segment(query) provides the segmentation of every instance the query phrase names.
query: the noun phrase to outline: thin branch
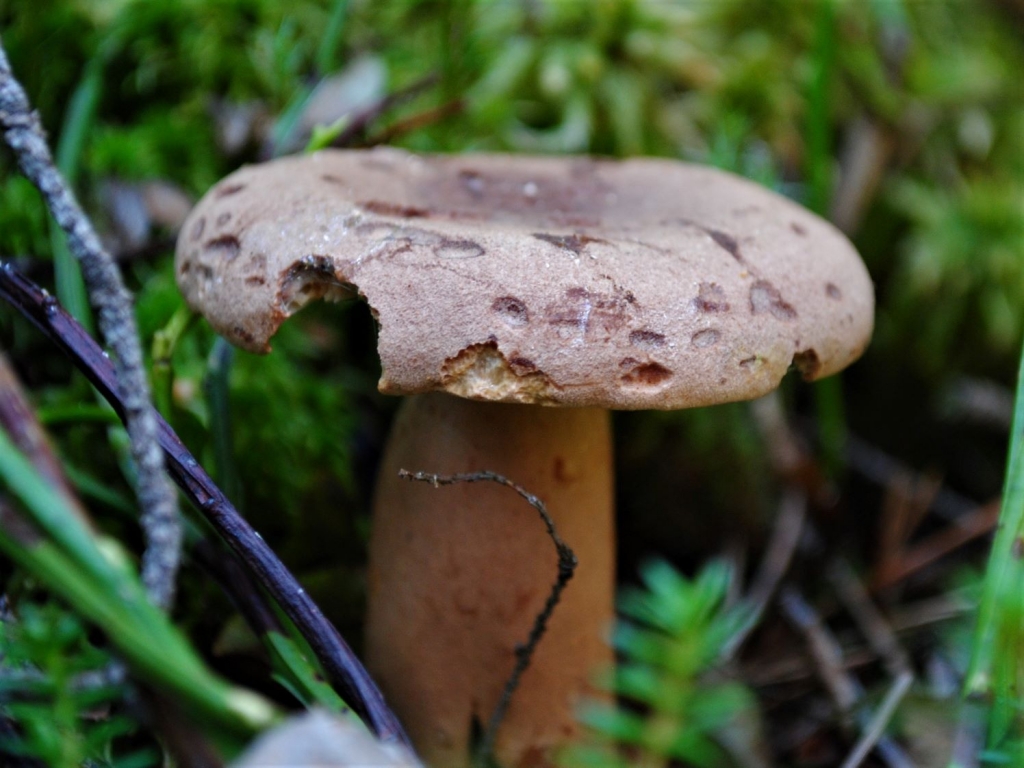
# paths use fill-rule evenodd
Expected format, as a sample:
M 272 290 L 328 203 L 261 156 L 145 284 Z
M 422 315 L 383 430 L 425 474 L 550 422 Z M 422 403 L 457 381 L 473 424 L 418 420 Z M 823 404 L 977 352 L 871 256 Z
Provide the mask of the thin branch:
M 398 477 L 429 483 L 435 487 L 463 482 L 493 482 L 507 487 L 513 490 L 538 512 L 556 549 L 558 557 L 558 575 L 544 606 L 537 616 L 525 644 L 517 645 L 515 650 L 516 664 L 503 690 L 502 695 L 490 719 L 480 747 L 480 755 L 485 761 L 491 757 L 497 732 L 510 704 L 521 677 L 528 667 L 535 651 L 546 630 L 548 622 L 566 586 L 573 576 L 578 562 L 576 555 L 557 533 L 554 522 L 541 499 L 502 475 L 490 471 L 456 474 L 447 476 L 423 472 L 410 472 L 401 468 Z
M 820 616 L 794 587 L 785 587 L 780 594 L 780 604 L 786 617 L 804 636 L 821 678 L 846 725 L 850 725 L 850 713 L 860 697 L 858 686 L 843 668 L 843 651 L 838 642 L 825 625 Z
M 838 558 L 827 568 L 827 575 L 850 614 L 873 649 L 883 660 L 890 675 L 894 677 L 898 677 L 910 671 L 911 667 L 908 655 L 899 642 L 894 631 L 870 597 L 867 590 L 854 574 L 852 569 L 845 559 Z
M 760 434 L 773 470 L 785 485 L 803 490 L 811 503 L 822 508 L 834 507 L 837 499 L 837 489 L 826 477 L 820 466 L 817 458 L 808 448 L 806 443 L 789 422 L 779 391 L 774 391 L 749 403 L 751 415 Z
M 891 720 L 899 704 L 909 689 L 913 681 L 913 674 L 907 669 L 896 678 L 885 697 L 846 760 L 842 764 L 841 768 L 857 768 L 865 760 L 872 749 L 877 746 L 884 736 L 885 729 Z
M 997 528 L 1001 501 L 996 499 L 959 518 L 957 524 L 950 524 L 917 543 L 900 551 L 897 558 L 893 557 L 879 563 L 870 581 L 872 591 L 881 591 L 894 585 L 972 541 L 990 533 Z
M 892 715 L 892 711 L 902 698 L 913 679 L 907 672 L 909 680 L 903 681 L 903 674 L 898 677 L 878 712 L 866 723 L 864 713 L 858 713 L 853 710 L 863 699 L 864 693 L 860 683 L 846 671 L 843 649 L 820 616 L 794 587 L 785 587 L 780 594 L 779 602 L 787 619 L 804 635 L 818 672 L 839 712 L 843 727 L 848 728 L 856 724 L 862 731 L 851 757 L 857 756 L 862 745 L 866 744 L 868 752 L 874 747 L 883 761 L 894 768 L 912 768 L 912 763 L 893 739 L 876 730 L 883 731 Z
M 259 637 L 275 631 L 284 635 L 285 631 L 265 594 L 255 582 L 250 573 L 233 553 L 216 544 L 209 537 L 204 537 L 190 548 L 190 555 L 221 587 L 254 633 Z
M 363 145 L 369 147 L 388 144 L 403 136 L 459 113 L 465 108 L 465 101 L 461 99 L 456 99 L 420 112 L 398 121 L 367 139 Z
M 238 512 L 190 453 L 168 424 L 157 415 L 156 420 L 158 439 L 166 457 L 171 478 L 282 608 L 308 642 L 330 681 L 345 701 L 363 718 L 382 740 L 408 743 L 402 727 L 365 669 L 337 631 L 269 546 Z M 93 339 L 53 298 L 6 263 L 0 265 L 0 294 L 53 343 L 66 354 L 123 418 L 126 407 L 118 391 L 113 366 Z
M 887 487 L 900 475 L 911 474 L 912 470 L 896 458 L 851 433 L 847 439 L 845 450 L 845 459 L 852 469 L 879 486 Z M 959 519 L 976 509 L 978 503 L 945 486 L 941 486 L 937 489 L 929 511 L 955 524 L 960 524 Z
M 829 566 L 827 574 L 842 601 L 874 651 L 882 658 L 889 673 L 894 677 L 894 681 L 882 702 L 868 723 L 862 725 L 862 735 L 841 768 L 856 768 L 884 738 L 884 732 L 896 709 L 914 681 L 909 658 L 896 636 L 895 632 L 871 599 L 866 588 L 856 577 L 848 563 L 840 557 Z
M 159 730 L 161 741 L 167 752 L 166 761 L 182 768 L 223 768 L 224 760 L 208 739 L 196 727 L 176 701 L 163 693 L 144 689 L 137 703 L 143 717 Z
M 771 538 L 766 549 L 758 572 L 744 601 L 752 611 L 745 627 L 730 639 L 723 650 L 723 658 L 733 658 L 751 632 L 757 627 L 789 566 L 799 543 L 807 510 L 807 497 L 803 491 L 791 488 L 786 490 L 782 499 Z
M 371 123 L 390 109 L 424 92 L 438 83 L 440 78 L 435 72 L 427 75 L 400 89 L 384 96 L 376 102 L 353 116 L 347 125 L 331 143 L 331 147 L 347 147 L 355 145 L 359 136 L 363 135 Z
M 981 755 L 985 752 L 986 733 L 987 729 L 985 707 L 977 701 L 969 699 L 961 702 L 960 710 L 954 735 L 950 758 L 948 765 L 954 768 L 978 768 L 981 764 Z
M 143 358 L 130 297 L 113 260 L 103 248 L 91 224 L 55 166 L 38 115 L 32 108 L 26 93 L 13 74 L 3 47 L 0 42 L 0 121 L 7 144 L 14 150 L 23 173 L 41 192 L 54 218 L 66 234 L 71 252 L 81 264 L 91 303 L 98 312 L 99 326 L 117 361 L 117 381 L 137 473 L 136 490 L 141 510 L 141 523 L 147 542 L 142 562 L 142 579 L 153 602 L 166 610 L 173 602 L 176 575 L 180 561 L 182 530 L 175 492 L 164 474 L 163 458 L 157 439 L 156 415 L 151 403 L 143 365 Z
M 748 594 L 748 598 L 757 608 L 759 616 L 763 612 L 786 572 L 799 543 L 807 510 L 807 496 L 800 490 L 787 488 L 781 501 L 774 530 L 765 552 L 761 565 Z

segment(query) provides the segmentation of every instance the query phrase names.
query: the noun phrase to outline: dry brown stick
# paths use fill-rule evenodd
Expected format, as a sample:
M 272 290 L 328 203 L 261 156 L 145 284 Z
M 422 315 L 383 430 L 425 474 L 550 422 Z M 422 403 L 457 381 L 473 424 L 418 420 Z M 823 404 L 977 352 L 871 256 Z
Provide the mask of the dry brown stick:
M 0 352 L 0 427 L 46 483 L 56 490 L 63 499 L 67 507 L 87 530 L 95 531 L 93 524 L 80 500 L 69 484 L 47 434 L 39 423 L 24 394 L 20 382 L 11 368 L 6 355 Z M 16 510 L 6 498 L 0 497 L 0 525 L 16 540 L 26 546 L 31 546 L 40 535 L 35 526 Z M 126 677 L 126 667 L 118 660 L 114 660 L 103 669 L 79 674 L 72 685 L 80 689 L 122 684 Z
M 795 588 L 788 586 L 780 592 L 780 603 L 785 615 L 804 637 L 807 642 L 812 657 L 816 663 L 817 670 L 847 727 L 852 725 L 849 715 L 859 698 L 857 686 L 843 668 L 843 652 L 837 640 L 826 627 L 817 613 Z
M 209 538 L 203 537 L 190 548 L 190 555 L 222 589 L 237 610 L 255 634 L 263 636 L 273 632 L 286 634 L 281 622 L 273 610 L 265 593 L 235 554 L 220 547 Z
M 841 154 L 839 180 L 828 218 L 847 234 L 856 232 L 885 175 L 895 149 L 894 133 L 875 119 L 862 115 L 848 126 L 845 144 Z
M 464 482 L 493 482 L 507 487 L 513 490 L 538 512 L 555 547 L 558 557 L 557 578 L 544 606 L 536 617 L 526 643 L 515 646 L 516 664 L 503 690 L 502 695 L 490 719 L 480 747 L 480 755 L 485 762 L 491 757 L 497 732 L 510 704 L 521 677 L 528 667 L 535 651 L 546 630 L 548 622 L 565 588 L 575 572 L 578 561 L 573 551 L 558 535 L 553 521 L 542 500 L 504 476 L 490 471 L 456 474 L 447 476 L 423 472 L 410 472 L 401 468 L 399 476 L 406 479 L 427 482 L 436 487 Z
M 799 543 L 807 510 L 807 499 L 804 493 L 796 489 L 786 489 L 780 504 L 775 527 L 756 577 L 748 594 L 748 600 L 757 608 L 759 616 L 776 590 L 790 563 Z
M 806 652 L 791 652 L 769 661 L 761 659 L 751 660 L 742 666 L 742 678 L 751 685 L 759 688 L 806 681 L 817 675 L 817 663 L 812 659 L 808 659 Z M 842 669 L 847 673 L 877 663 L 878 657 L 871 649 L 864 645 L 842 644 Z
M 370 106 L 353 116 L 346 126 L 331 142 L 331 147 L 347 147 L 355 145 L 357 137 L 366 131 L 367 127 L 385 112 L 401 103 L 410 99 L 429 89 L 439 81 L 439 76 L 433 72 L 394 92 L 386 95 Z
M 200 732 L 174 699 L 156 691 L 144 690 L 138 703 L 143 715 L 160 734 L 162 744 L 166 751 L 165 762 L 172 763 L 179 768 L 223 768 L 224 760 L 207 737 Z
M 894 477 L 902 473 L 912 473 L 912 470 L 896 458 L 875 446 L 851 433 L 847 437 L 845 448 L 845 459 L 851 468 L 879 486 L 887 487 Z M 968 514 L 977 507 L 977 503 L 945 486 L 941 486 L 937 490 L 929 511 L 957 525 L 961 517 Z
M 894 632 L 898 635 L 942 622 L 960 618 L 971 613 L 976 607 L 974 603 L 966 598 L 952 599 L 945 594 L 937 597 L 929 598 L 894 609 L 889 623 Z M 805 680 L 815 674 L 813 663 L 807 660 L 806 654 L 789 652 L 770 661 L 743 664 L 743 678 L 756 688 Z M 876 663 L 880 657 L 873 649 L 858 642 L 850 642 L 847 637 L 839 636 L 843 657 L 843 669 L 849 672 Z
M 461 111 L 465 105 L 463 99 L 457 99 L 415 114 L 394 123 L 366 140 L 364 146 L 375 146 L 389 143 L 401 136 L 432 124 Z
M 899 472 L 891 477 L 885 486 L 880 510 L 877 554 L 877 560 L 882 563 L 899 557 L 900 552 L 911 532 L 906 522 L 909 516 L 907 511 L 912 497 L 912 474 L 904 472 Z
M 780 595 L 780 603 L 786 616 L 805 637 L 821 678 L 829 692 L 838 710 L 844 726 L 851 729 L 856 723 L 854 708 L 863 697 L 863 692 L 859 683 L 845 671 L 842 647 L 818 615 L 794 587 L 786 587 Z M 877 747 L 880 755 L 885 762 L 894 768 L 910 768 L 912 764 L 895 742 L 881 734 L 875 736 L 871 730 L 873 724 L 878 719 L 876 715 L 865 726 L 858 744 L 871 737 L 870 746 Z M 882 724 L 882 729 L 890 718 L 886 717 Z M 896 703 L 903 694 L 899 693 Z
M 839 185 L 833 196 L 829 219 L 847 234 L 856 231 L 881 186 L 896 150 L 898 131 L 882 117 L 870 114 L 866 111 L 849 126 L 840 161 Z M 899 90 L 903 84 L 908 54 L 910 50 L 911 34 L 905 22 L 897 14 L 881 22 L 878 31 L 878 43 L 890 87 Z
M 896 475 L 886 487 L 883 503 L 882 516 L 883 523 L 888 528 L 883 528 L 882 545 L 883 558 L 889 555 L 899 557 L 903 548 L 927 516 L 942 486 L 942 477 L 928 473 L 909 472 Z
M 973 540 L 992 532 L 998 523 L 1000 501 L 996 499 L 978 508 L 973 512 L 960 518 L 956 524 L 950 524 L 917 544 L 903 550 L 897 558 L 889 558 L 878 565 L 870 581 L 870 590 L 875 591 L 884 590 L 907 578 L 918 571 Z
M 890 675 L 896 677 L 910 673 L 911 666 L 907 655 L 897 638 L 894 631 L 873 602 L 867 590 L 854 574 L 852 569 L 844 559 L 838 557 L 828 568 L 827 575 L 850 614 L 873 649 L 883 660 Z
M 894 631 L 871 599 L 867 590 L 854 574 L 852 569 L 844 559 L 838 557 L 828 568 L 828 577 L 843 602 L 871 647 L 882 659 L 889 673 L 895 680 L 871 719 L 864 727 L 860 738 L 841 768 L 857 768 L 883 737 L 885 728 L 890 721 L 898 705 L 914 681 L 909 658 L 898 640 Z
M 891 720 L 896 709 L 909 689 L 913 681 L 913 675 L 907 670 L 897 676 L 882 702 L 864 730 L 861 737 L 842 764 L 841 768 L 858 768 L 871 751 L 883 738 L 886 727 Z
M 836 499 L 836 489 L 827 479 L 816 459 L 787 418 L 779 392 L 775 391 L 750 403 L 750 410 L 768 452 L 768 456 L 773 469 L 786 485 L 801 488 L 815 505 L 825 508 L 833 506 Z
M 787 570 L 798 545 L 803 528 L 807 505 L 806 494 L 791 487 L 785 491 L 779 507 L 774 528 L 757 574 L 745 600 L 752 612 L 747 625 L 730 639 L 723 652 L 726 658 L 733 656 L 755 627 L 759 625 L 761 618 Z
M 897 607 L 893 609 L 890 624 L 898 634 L 942 622 L 963 617 L 976 609 L 976 601 L 955 593 L 952 598 L 948 592 L 940 595 Z

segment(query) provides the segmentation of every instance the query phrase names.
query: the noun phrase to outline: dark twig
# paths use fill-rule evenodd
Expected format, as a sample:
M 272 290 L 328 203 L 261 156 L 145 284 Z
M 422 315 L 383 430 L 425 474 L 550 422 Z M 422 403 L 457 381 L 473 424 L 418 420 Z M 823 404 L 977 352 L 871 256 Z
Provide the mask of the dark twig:
M 786 572 L 799 543 L 807 510 L 807 496 L 800 490 L 791 488 L 785 490 L 780 503 L 775 526 L 764 555 L 761 565 L 748 593 L 748 599 L 756 607 L 759 617 L 763 612 Z
M 55 166 L 37 113 L 33 109 L 23 88 L 14 77 L 1 42 L 0 44 L 0 121 L 7 144 L 14 150 L 23 173 L 41 192 L 54 218 L 66 234 L 70 250 L 81 264 L 91 303 L 98 312 L 99 326 L 117 361 L 116 379 L 137 472 L 136 490 L 141 510 L 141 522 L 147 542 L 142 564 L 142 579 L 153 602 L 166 609 L 173 601 L 176 575 L 180 560 L 182 529 L 175 492 L 165 476 L 163 458 L 157 438 L 157 424 L 144 371 L 142 354 L 130 297 L 113 260 L 103 248 L 91 224 Z
M 850 614 L 873 649 L 883 660 L 890 675 L 896 677 L 910 673 L 911 667 L 909 657 L 897 638 L 893 629 L 872 600 L 867 590 L 857 577 L 845 559 L 838 558 L 827 568 L 827 575 Z
M 849 466 L 875 484 L 886 487 L 898 476 L 912 473 L 912 470 L 897 459 L 851 433 L 846 440 L 845 458 Z M 959 525 L 958 519 L 976 509 L 976 502 L 945 486 L 941 486 L 937 490 L 928 511 Z
M 897 556 L 882 561 L 876 569 L 870 582 L 871 590 L 876 591 L 887 589 L 973 540 L 991 533 L 998 524 L 1000 500 L 996 499 L 959 518 L 956 524 L 948 525 L 917 543 L 898 552 Z
M 857 768 L 861 765 L 868 755 L 884 739 L 885 729 L 891 720 L 899 704 L 909 689 L 913 681 L 913 675 L 908 669 L 897 676 L 887 693 L 885 697 L 864 729 L 860 738 L 842 764 L 841 768 Z
M 844 604 L 872 648 L 883 660 L 889 673 L 894 679 L 884 699 L 870 719 L 863 727 L 861 736 L 842 765 L 842 768 L 857 768 L 884 736 L 884 732 L 898 705 L 910 688 L 914 680 L 909 658 L 896 636 L 895 632 L 872 601 L 866 589 L 845 560 L 840 558 L 829 566 L 827 574 Z
M 813 505 L 823 508 L 831 508 L 836 502 L 837 493 L 833 484 L 828 481 L 815 456 L 789 421 L 779 392 L 775 391 L 750 403 L 750 412 L 760 433 L 772 468 L 786 486 L 802 490 Z
M 277 602 L 307 640 L 329 679 L 341 695 L 384 741 L 408 742 L 404 732 L 369 675 L 340 635 L 276 555 L 218 488 L 165 421 L 157 415 L 158 439 L 166 458 L 172 479 Z M 96 343 L 72 317 L 60 307 L 55 299 L 4 263 L 0 265 L 0 295 L 32 322 L 46 337 L 66 354 L 123 418 L 125 407 L 119 395 L 113 366 Z
M 772 535 L 764 554 L 760 567 L 745 600 L 751 611 L 751 615 L 747 625 L 730 639 L 723 650 L 723 657 L 732 658 L 737 652 L 754 628 L 760 625 L 761 619 L 788 568 L 799 543 L 807 510 L 807 496 L 800 490 L 788 488 L 781 501 Z
M 884 178 L 896 146 L 894 132 L 880 121 L 861 115 L 848 126 L 840 162 L 839 181 L 829 213 L 829 219 L 847 234 L 855 233 L 859 227 Z
M 843 668 L 843 651 L 838 642 L 825 625 L 820 616 L 794 587 L 785 587 L 780 594 L 780 603 L 786 618 L 805 636 L 811 656 L 815 660 L 819 674 L 838 710 L 848 727 L 850 714 L 859 697 L 858 686 Z
M 410 472 L 401 468 L 398 477 L 429 483 L 435 487 L 463 482 L 493 482 L 507 487 L 513 490 L 538 512 L 556 549 L 558 557 L 558 575 L 544 606 L 537 616 L 525 644 L 516 645 L 516 663 L 512 673 L 505 685 L 500 699 L 492 714 L 482 740 L 479 753 L 484 762 L 491 757 L 497 732 L 510 704 L 521 677 L 528 667 L 535 651 L 546 630 L 547 624 L 566 586 L 573 576 L 578 561 L 574 552 L 560 537 L 543 501 L 506 477 L 490 471 L 456 474 L 447 476 L 423 472 Z
M 175 765 L 181 768 L 222 768 L 225 762 L 210 742 L 192 723 L 174 700 L 160 692 L 144 690 L 138 702 L 141 713 L 155 727 L 159 728 L 161 741 Z
M 284 634 L 284 629 L 264 593 L 255 582 L 249 572 L 232 552 L 226 551 L 208 537 L 204 537 L 190 548 L 191 557 L 218 583 L 254 633 L 260 636 L 273 632 Z
M 398 90 L 386 95 L 374 104 L 354 115 L 346 126 L 330 144 L 334 147 L 348 147 L 357 143 L 357 138 L 364 133 L 371 123 L 390 109 L 401 103 L 411 99 L 438 83 L 440 77 L 435 73 L 429 74 Z
M 912 764 L 897 744 L 883 733 L 896 706 L 906 692 L 913 679 L 909 673 L 901 674 L 894 683 L 878 711 L 865 722 L 865 717 L 858 717 L 853 708 L 865 697 L 861 684 L 846 670 L 843 651 L 838 641 L 814 609 L 794 587 L 785 587 L 780 594 L 780 604 L 786 617 L 805 637 L 819 674 L 839 712 L 843 726 L 849 729 L 856 721 L 861 729 L 861 735 L 849 757 L 843 764 L 844 768 L 854 768 L 872 748 L 876 748 L 879 755 L 886 764 L 895 768 L 911 768 Z
M 364 146 L 375 146 L 390 143 L 402 136 L 437 122 L 452 115 L 457 114 L 465 108 L 465 102 L 461 99 L 456 99 L 412 115 L 397 122 L 370 137 L 365 141 Z

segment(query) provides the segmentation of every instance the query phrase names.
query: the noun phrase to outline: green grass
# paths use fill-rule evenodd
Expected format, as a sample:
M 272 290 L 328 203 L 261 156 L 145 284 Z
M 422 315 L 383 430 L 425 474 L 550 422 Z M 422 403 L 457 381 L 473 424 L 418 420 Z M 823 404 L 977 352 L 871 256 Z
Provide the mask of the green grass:
M 122 548 L 115 541 L 94 535 L 56 489 L 45 481 L 10 441 L 6 434 L 0 431 L 0 480 L 13 498 L 19 500 L 31 525 L 18 524 L 9 512 L 4 528 L 0 532 L 0 548 L 10 560 L 22 567 L 102 631 L 119 654 L 142 679 L 180 699 L 186 708 L 198 717 L 206 730 L 242 739 L 269 725 L 276 717 L 275 709 L 258 695 L 232 687 L 211 673 L 170 619 L 150 603 Z
M 1010 753 L 1018 764 L 1024 757 L 1024 638 L 1024 355 L 1022 355 L 999 523 L 986 572 L 971 661 L 964 687 L 965 694 L 989 703 L 988 745 L 991 750 Z

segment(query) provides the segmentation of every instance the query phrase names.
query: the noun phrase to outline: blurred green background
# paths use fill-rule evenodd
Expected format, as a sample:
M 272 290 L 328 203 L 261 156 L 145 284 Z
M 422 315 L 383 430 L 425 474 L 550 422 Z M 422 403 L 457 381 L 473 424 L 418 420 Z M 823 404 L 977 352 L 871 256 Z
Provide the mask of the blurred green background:
M 284 327 L 267 359 L 237 352 L 226 383 L 210 373 L 211 354 L 227 359 L 203 321 L 186 322 L 173 280 L 171 256 L 176 225 L 192 200 L 240 164 L 298 150 L 347 130 L 353 147 L 383 142 L 421 151 L 494 151 L 664 156 L 711 164 L 751 177 L 833 220 L 858 246 L 877 286 L 876 338 L 861 363 L 824 388 L 788 379 L 782 393 L 786 411 L 818 449 L 843 501 L 819 521 L 829 542 L 867 568 L 875 563 L 879 492 L 849 478 L 842 437 L 852 434 L 910 467 L 932 470 L 962 497 L 985 502 L 999 493 L 1005 458 L 1007 411 L 1024 330 L 1024 6 L 1019 0 L 342 0 L 221 0 L 0 0 L 0 32 L 15 71 L 37 107 L 66 174 L 127 272 L 162 412 L 348 635 L 358 637 L 368 493 L 393 403 L 377 394 L 372 320 L 360 306 L 314 306 Z M 657 550 L 688 568 L 740 538 L 758 543 L 770 527 L 780 484 L 745 405 L 680 414 L 622 414 L 617 423 L 623 580 L 634 580 L 637 562 Z M 112 427 L 91 405 L 89 388 L 35 332 L 0 308 L 0 337 L 57 439 L 74 481 L 106 528 L 136 543 L 130 492 L 116 452 L 97 451 Z M 0 253 L 52 288 L 62 245 L 36 192 L 0 152 Z M 186 570 L 179 613 L 203 647 L 231 641 L 224 601 L 197 571 Z M 993 396 L 992 419 L 976 418 L 978 392 Z M 943 590 L 952 576 L 945 572 L 924 590 Z M 720 512 L 740 523 L 723 527 Z

